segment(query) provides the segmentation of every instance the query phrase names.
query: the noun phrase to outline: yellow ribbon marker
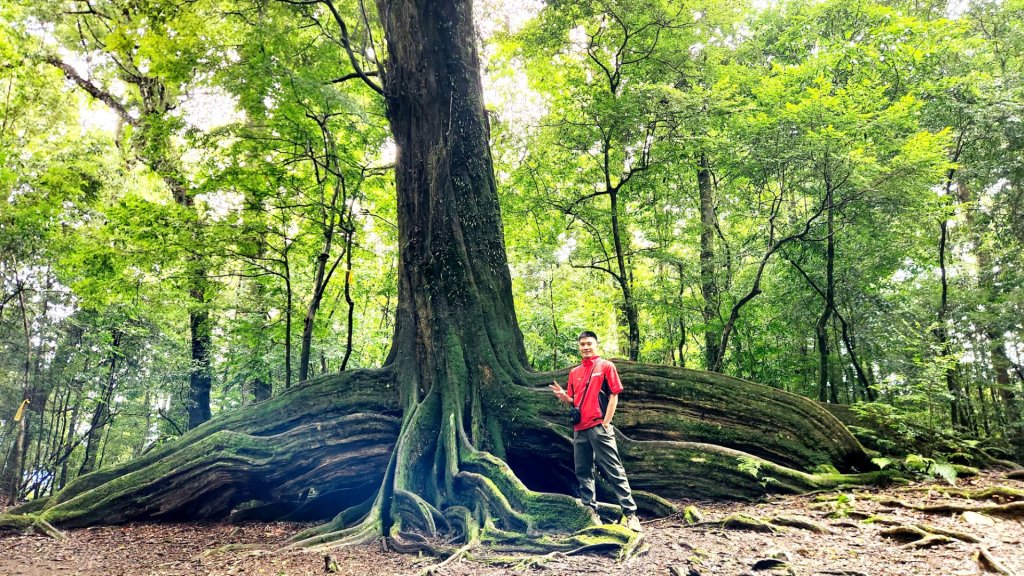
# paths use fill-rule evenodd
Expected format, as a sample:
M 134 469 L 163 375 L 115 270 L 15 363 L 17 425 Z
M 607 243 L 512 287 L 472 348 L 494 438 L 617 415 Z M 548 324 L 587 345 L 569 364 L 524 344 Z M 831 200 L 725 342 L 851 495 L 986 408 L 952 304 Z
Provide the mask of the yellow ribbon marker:
M 21 404 L 14 417 L 14 422 L 18 422 L 22 418 L 26 405 L 30 403 L 29 399 L 25 399 Z

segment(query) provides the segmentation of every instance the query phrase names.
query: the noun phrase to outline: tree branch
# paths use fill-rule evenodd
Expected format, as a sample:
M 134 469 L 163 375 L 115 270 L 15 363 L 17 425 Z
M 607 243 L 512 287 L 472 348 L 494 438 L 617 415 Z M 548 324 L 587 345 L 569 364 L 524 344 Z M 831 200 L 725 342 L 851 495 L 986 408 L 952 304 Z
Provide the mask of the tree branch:
M 45 61 L 62 71 L 66 77 L 74 82 L 81 88 L 95 98 L 101 101 L 116 113 L 125 123 L 133 126 L 137 126 L 138 120 L 132 117 L 122 103 L 117 100 L 113 95 L 97 86 L 89 80 L 84 78 L 70 65 L 64 62 L 55 56 L 46 56 Z
M 350 37 L 347 26 L 337 9 L 332 0 L 278 0 L 287 4 L 306 6 L 316 4 L 323 4 L 327 6 L 340 29 L 342 43 L 357 76 L 363 80 L 365 84 L 380 95 L 385 95 L 382 87 L 370 79 L 370 75 L 362 70 L 362 68 L 359 64 L 351 44 Z

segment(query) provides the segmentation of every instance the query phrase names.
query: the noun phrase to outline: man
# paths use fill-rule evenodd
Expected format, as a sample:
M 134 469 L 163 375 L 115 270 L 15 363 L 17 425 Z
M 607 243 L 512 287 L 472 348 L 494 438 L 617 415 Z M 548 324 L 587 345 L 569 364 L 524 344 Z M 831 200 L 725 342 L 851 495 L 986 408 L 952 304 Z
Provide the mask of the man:
M 584 331 L 577 337 L 582 363 L 570 371 L 566 391 L 555 380 L 550 387 L 556 397 L 565 404 L 579 408 L 580 414 L 579 422 L 575 424 L 573 445 L 575 473 L 579 482 L 582 503 L 593 510 L 596 523 L 600 521 L 596 514 L 594 467 L 595 463 L 611 486 L 627 520 L 627 526 L 638 533 L 642 527 L 636 515 L 637 507 L 631 495 L 631 490 L 619 457 L 611 422 L 617 407 L 618 395 L 623 389 L 616 369 L 613 363 L 598 356 L 598 338 L 593 331 Z M 603 387 L 607 392 L 607 406 L 603 411 L 601 397 Z

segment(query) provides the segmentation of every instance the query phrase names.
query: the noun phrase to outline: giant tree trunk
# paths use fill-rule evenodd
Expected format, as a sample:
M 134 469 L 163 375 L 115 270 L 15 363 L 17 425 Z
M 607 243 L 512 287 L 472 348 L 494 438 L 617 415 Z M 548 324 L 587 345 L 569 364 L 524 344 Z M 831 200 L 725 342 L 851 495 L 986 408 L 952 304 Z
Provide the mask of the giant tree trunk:
M 545 386 L 554 378 L 564 381 L 567 373 L 535 374 L 529 371 L 515 314 L 489 151 L 469 0 L 380 1 L 389 53 L 383 90 L 398 152 L 399 294 L 394 342 L 385 368 L 320 376 L 266 401 L 213 420 L 180 438 L 120 467 L 80 477 L 46 503 L 29 506 L 43 520 L 67 526 L 145 519 L 223 518 L 245 501 L 264 501 L 269 507 L 249 509 L 250 516 L 332 520 L 295 537 L 296 546 L 333 546 L 385 538 L 400 550 L 432 548 L 425 536 L 443 533 L 446 542 L 478 541 L 503 550 L 573 550 L 594 542 L 619 547 L 635 545 L 636 536 L 621 526 L 593 527 L 587 511 L 569 496 L 575 486 L 571 462 L 571 434 L 564 411 Z M 619 370 L 626 385 L 617 418 L 624 461 L 642 507 L 658 509 L 658 499 L 644 490 L 667 495 L 750 497 L 773 491 L 802 491 L 860 479 L 805 473 L 813 465 L 831 463 L 846 471 L 870 467 L 862 448 L 836 419 L 805 398 L 721 375 L 622 362 Z

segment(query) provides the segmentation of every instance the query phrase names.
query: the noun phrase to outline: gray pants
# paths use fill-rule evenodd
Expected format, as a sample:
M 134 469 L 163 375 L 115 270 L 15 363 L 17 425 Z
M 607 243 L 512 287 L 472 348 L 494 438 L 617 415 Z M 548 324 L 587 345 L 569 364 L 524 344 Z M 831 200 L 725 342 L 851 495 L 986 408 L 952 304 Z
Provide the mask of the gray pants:
M 573 445 L 575 472 L 579 484 L 582 503 L 596 510 L 595 485 L 594 473 L 595 463 L 611 486 L 625 516 L 636 513 L 637 507 L 632 497 L 629 483 L 619 457 L 613 432 L 606 430 L 601 424 L 588 429 L 574 433 Z

